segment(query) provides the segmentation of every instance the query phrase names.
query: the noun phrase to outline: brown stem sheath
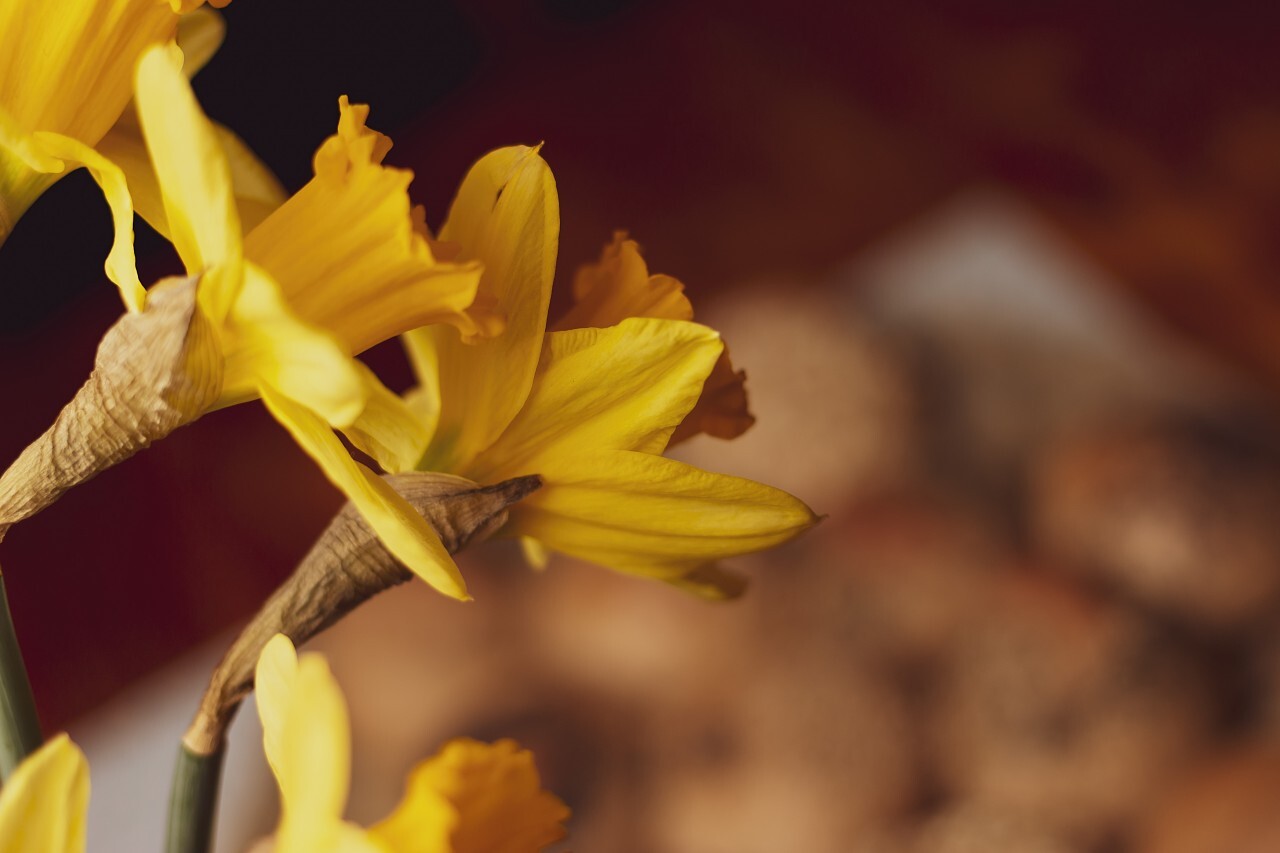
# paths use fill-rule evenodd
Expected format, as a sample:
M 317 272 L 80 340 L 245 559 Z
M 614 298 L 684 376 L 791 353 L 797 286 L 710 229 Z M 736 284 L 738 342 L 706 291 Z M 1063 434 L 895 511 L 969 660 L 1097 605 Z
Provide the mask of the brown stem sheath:
M 213 755 L 222 747 L 227 729 L 239 705 L 252 688 L 256 660 L 267 641 L 278 632 L 300 645 L 376 594 L 411 579 L 412 574 L 389 553 L 350 502 L 335 517 L 293 573 L 263 605 L 233 643 L 214 672 L 192 723 L 183 738 L 183 746 L 194 755 Z M 495 533 L 507 520 L 507 508 L 541 487 L 539 476 L 521 477 L 483 488 L 463 479 L 442 474 L 408 473 L 385 477 L 395 490 L 427 519 L 451 554 Z
M 110 468 L 201 415 L 219 397 L 222 381 L 222 365 L 213 331 L 197 307 L 195 279 L 168 279 L 150 289 L 144 311 L 126 314 L 103 335 L 90 377 L 47 430 L 22 452 L 0 479 L 0 540 L 12 525 L 45 509 L 71 488 Z

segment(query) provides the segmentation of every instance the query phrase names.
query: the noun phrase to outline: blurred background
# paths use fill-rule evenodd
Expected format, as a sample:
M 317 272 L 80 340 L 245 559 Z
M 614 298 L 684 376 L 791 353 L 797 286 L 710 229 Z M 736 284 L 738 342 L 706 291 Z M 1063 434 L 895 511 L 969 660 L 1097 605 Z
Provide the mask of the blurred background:
M 670 590 L 563 560 L 537 575 L 501 543 L 477 549 L 463 560 L 477 602 L 463 607 L 412 583 L 375 600 L 313 645 L 328 653 L 352 705 L 355 757 L 351 818 L 370 822 L 393 806 L 409 768 L 451 735 L 513 736 L 536 751 L 545 782 L 574 808 L 570 849 L 631 853 L 747 853 L 786 850 L 874 853 L 1271 851 L 1280 847 L 1280 464 L 1280 54 L 1273 49 L 1278 13 L 1256 4 L 904 2 L 891 4 L 549 0 L 282 4 L 235 0 L 225 47 L 195 84 L 209 114 L 236 129 L 293 190 L 308 179 L 313 149 L 333 130 L 340 93 L 372 104 L 371 124 L 396 140 L 389 162 L 415 170 L 414 196 L 437 226 L 466 167 L 493 146 L 544 141 L 562 201 L 561 284 L 623 227 L 642 243 L 652 271 L 676 275 L 745 368 L 758 426 L 734 443 L 700 438 L 679 450 L 691 462 L 785 487 L 828 518 L 791 547 L 737 562 L 753 583 L 740 602 L 707 606 Z M 340 502 L 336 493 L 256 403 L 213 414 L 78 490 L 7 537 L 0 557 L 46 728 L 70 728 L 94 764 L 93 833 L 118 850 L 157 849 L 171 759 L 205 678 L 236 627 L 286 575 Z M 11 459 L 45 427 L 88 374 L 97 339 L 121 309 L 100 268 L 110 238 L 105 205 L 82 173 L 58 183 L 25 217 L 0 253 L 0 457 Z M 220 847 L 236 851 L 271 829 L 277 812 L 249 710 L 238 721 L 224 797 Z M 160 238 L 139 234 L 146 281 L 177 267 Z M 410 378 L 394 342 L 368 357 L 394 388 Z

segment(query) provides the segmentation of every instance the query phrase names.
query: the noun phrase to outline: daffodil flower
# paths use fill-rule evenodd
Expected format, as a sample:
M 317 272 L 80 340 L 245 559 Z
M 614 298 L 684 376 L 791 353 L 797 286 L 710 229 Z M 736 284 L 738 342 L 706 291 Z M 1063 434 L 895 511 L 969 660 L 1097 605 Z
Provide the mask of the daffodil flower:
M 352 459 L 332 429 L 355 427 L 366 408 L 388 394 L 372 374 L 349 356 L 421 324 L 447 323 L 464 339 L 474 339 L 502 328 L 496 316 L 472 309 L 481 273 L 480 264 L 437 262 L 412 216 L 407 191 L 411 173 L 381 165 L 390 140 L 364 126 L 368 110 L 341 99 L 338 132 L 322 145 L 315 156 L 316 177 L 243 238 L 225 155 L 170 52 L 156 48 L 144 54 L 138 69 L 137 98 L 140 121 L 154 167 L 166 221 L 163 225 L 197 284 L 199 310 L 215 329 L 222 356 L 223 386 L 214 408 L 258 396 L 355 505 L 397 558 L 454 596 L 465 597 L 465 587 L 451 559 L 426 521 L 382 480 Z
M 717 387 L 741 390 L 741 377 L 728 367 L 718 333 L 687 320 L 692 314 L 676 280 L 649 276 L 633 244 L 621 241 L 601 265 L 578 279 L 579 304 L 568 318 L 587 327 L 545 331 L 558 238 L 558 204 L 552 175 L 536 149 L 516 147 L 495 151 L 478 162 L 465 179 L 439 236 L 467 259 L 484 262 L 482 290 L 497 300 L 509 320 L 505 334 L 492 340 L 467 345 L 454 331 L 439 327 L 415 330 L 405 337 L 421 385 L 398 410 L 386 405 L 372 432 L 388 438 L 370 448 L 388 470 L 435 470 L 457 474 L 479 483 L 495 483 L 514 476 L 538 474 L 544 487 L 511 509 L 507 533 L 521 538 L 531 556 L 540 561 L 550 549 L 624 572 L 657 578 L 711 597 L 730 595 L 738 584 L 714 565 L 720 559 L 770 547 L 793 538 L 817 520 L 811 510 L 790 494 L 752 481 L 703 471 L 660 455 L 714 384 L 707 381 L 719 363 L 729 374 Z M 694 416 L 695 427 L 735 435 L 751 424 L 743 395 L 727 394 L 711 411 Z
M 64 733 L 51 739 L 22 762 L 0 790 L 0 851 L 7 853 L 83 853 L 86 845 L 86 823 L 89 793 L 89 769 L 84 755 Z
M 275 853 L 530 853 L 563 838 L 568 809 L 554 795 L 542 790 L 532 755 L 508 740 L 490 744 L 458 738 L 410 772 L 405 796 L 389 817 L 368 829 L 343 820 L 350 770 L 350 733 L 345 700 L 324 659 L 315 653 L 298 656 L 289 638 L 278 634 L 263 649 L 256 670 L 255 687 L 266 756 L 279 786 L 282 808 L 274 843 Z
M 143 135 L 135 104 L 126 108 L 112 128 L 96 146 L 98 153 L 122 170 L 127 180 L 128 202 L 147 222 L 167 236 L 163 201 Z M 230 167 L 231 184 L 242 228 L 249 232 L 285 201 L 287 195 L 274 175 L 233 131 L 218 122 L 210 122 Z M 213 58 L 225 36 L 225 24 L 221 16 L 207 8 L 199 8 L 180 17 L 174 39 L 183 56 L 182 71 L 190 80 Z
M 384 408 L 398 401 L 353 355 L 379 342 L 425 324 L 448 323 L 463 340 L 500 332 L 502 317 L 475 302 L 482 268 L 478 262 L 448 263 L 436 259 L 408 199 L 409 172 L 382 165 L 390 140 L 364 126 L 368 108 L 340 100 L 339 130 L 316 151 L 314 178 L 245 235 L 226 153 L 217 132 L 201 110 L 181 69 L 182 53 L 171 44 L 145 50 L 138 65 L 135 96 L 140 130 L 153 168 L 128 179 L 158 229 L 169 236 L 186 268 L 187 278 L 167 280 L 145 291 L 133 267 L 113 271 L 130 311 L 103 340 L 93 378 L 49 431 L 0 478 L 0 530 L 38 511 L 70 487 L 210 410 L 258 397 L 357 508 L 394 556 L 446 594 L 466 599 L 465 584 L 439 538 L 424 519 L 380 477 L 353 459 L 334 430 L 345 428 L 362 447 Z M 149 395 L 146 405 L 99 399 L 103 385 Z M 173 375 L 151 376 L 151 362 L 170 349 Z M 106 411 L 111 415 L 101 429 L 86 429 Z
M 573 283 L 573 306 L 551 327 L 557 331 L 611 326 L 633 317 L 658 318 L 693 321 L 695 312 L 681 282 L 668 275 L 650 275 L 637 243 L 620 230 L 605 248 L 598 263 L 583 265 L 576 274 Z M 701 433 L 725 440 L 738 437 L 754 424 L 755 419 L 749 410 L 745 384 L 745 372 L 734 370 L 726 347 L 705 383 L 697 403 L 672 434 L 669 447 Z
M 390 140 L 364 126 L 368 110 L 341 99 L 338 132 L 316 152 L 316 177 L 243 238 L 225 155 L 170 52 L 156 47 L 143 55 L 138 70 L 136 95 L 141 126 L 154 166 L 168 232 L 191 277 L 198 277 L 198 308 L 215 330 L 224 378 L 216 407 L 258 396 L 357 507 L 396 557 L 454 595 L 465 598 L 465 588 L 455 566 L 426 522 L 383 481 L 352 459 L 332 429 L 355 425 L 370 399 L 386 392 L 371 373 L 350 358 L 351 354 L 420 324 L 448 323 L 469 339 L 495 330 L 492 316 L 469 312 L 480 279 L 478 263 L 437 263 L 425 238 L 416 231 L 406 191 L 412 174 L 381 165 Z
M 204 55 L 207 44 L 215 47 L 220 21 L 205 9 L 185 17 L 202 5 L 201 0 L 0 0 L 0 244 L 33 201 L 68 171 L 84 165 L 103 188 L 111 206 L 119 235 L 108 264 L 119 274 L 131 264 L 130 230 L 132 213 L 120 168 L 95 148 L 113 129 L 131 99 L 133 70 L 146 47 L 173 39 L 182 25 L 187 41 Z M 211 6 L 225 6 L 229 0 L 213 0 Z

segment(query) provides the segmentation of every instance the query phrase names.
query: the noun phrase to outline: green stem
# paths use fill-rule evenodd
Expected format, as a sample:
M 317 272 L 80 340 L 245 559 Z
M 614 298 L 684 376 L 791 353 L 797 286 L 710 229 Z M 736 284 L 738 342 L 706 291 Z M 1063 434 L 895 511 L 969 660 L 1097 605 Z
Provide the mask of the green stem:
M 218 793 L 225 748 L 220 746 L 212 755 L 201 755 L 192 751 L 184 744 L 180 749 L 170 797 L 166 843 L 166 853 L 207 853 L 212 847 Z
M 8 779 L 23 759 L 42 745 L 43 738 L 31 688 L 13 625 L 2 576 L 0 574 L 0 779 Z

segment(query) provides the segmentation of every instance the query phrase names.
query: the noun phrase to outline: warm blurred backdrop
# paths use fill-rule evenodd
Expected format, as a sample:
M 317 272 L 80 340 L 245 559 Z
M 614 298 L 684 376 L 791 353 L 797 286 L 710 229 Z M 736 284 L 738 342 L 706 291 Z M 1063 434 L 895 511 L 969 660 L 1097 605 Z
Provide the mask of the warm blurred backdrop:
M 758 426 L 733 444 L 700 439 L 682 453 L 704 465 L 784 486 L 830 517 L 792 547 L 742 562 L 754 584 L 742 602 L 714 606 L 566 561 L 534 575 L 511 549 L 493 545 L 467 557 L 477 603 L 458 606 L 413 583 L 374 602 L 321 641 L 350 697 L 357 731 L 353 817 L 375 818 L 395 800 L 404 771 L 448 735 L 514 736 L 536 749 L 548 784 L 575 807 L 573 849 L 636 853 L 1079 851 L 1083 853 L 1221 853 L 1280 849 L 1280 432 L 1280 54 L 1273 45 L 1280 14 L 1259 4 L 904 2 L 890 4 L 556 0 L 350 3 L 234 0 L 225 47 L 195 83 L 208 113 L 239 132 L 293 190 L 309 177 L 312 151 L 333 128 L 340 93 L 373 104 L 370 124 L 396 140 L 390 162 L 415 170 L 414 194 L 436 226 L 465 168 L 493 146 L 545 141 L 563 211 L 559 282 L 624 227 L 643 244 L 651 269 L 677 276 L 747 370 Z M 7 537 L 0 558 L 46 727 L 102 733 L 184 677 L 165 667 L 192 650 L 198 661 L 284 577 L 338 504 L 338 495 L 256 403 L 213 414 L 82 488 Z M 61 182 L 24 217 L 0 256 L 0 458 L 11 459 L 46 426 L 88 373 L 97 338 L 121 309 L 100 268 L 110 232 L 97 192 L 81 173 Z M 228 792 L 228 850 L 271 827 L 274 801 Z M 140 234 L 145 281 L 177 265 L 155 234 Z M 396 388 L 409 376 L 394 343 L 369 356 Z M 197 697 L 190 693 L 158 727 L 176 737 Z M 261 768 L 237 771 L 228 783 L 268 792 Z

